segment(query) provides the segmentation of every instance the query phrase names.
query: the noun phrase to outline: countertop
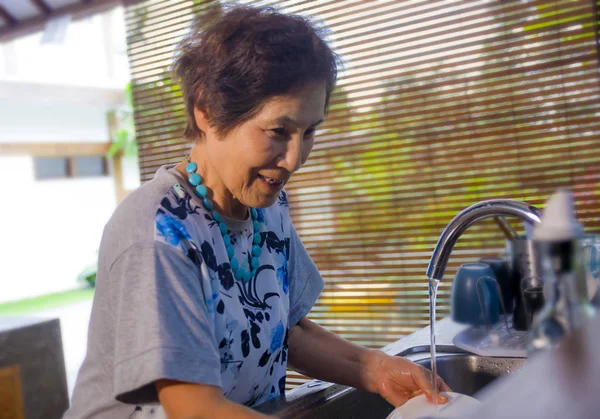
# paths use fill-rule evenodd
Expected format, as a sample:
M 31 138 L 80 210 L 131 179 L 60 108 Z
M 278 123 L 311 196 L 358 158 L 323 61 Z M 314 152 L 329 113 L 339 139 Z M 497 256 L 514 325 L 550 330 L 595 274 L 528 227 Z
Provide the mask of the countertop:
M 52 322 L 56 322 L 56 319 L 41 318 L 26 316 L 18 316 L 14 317 L 0 317 L 0 333 L 18 329 L 43 323 Z
M 430 346 L 430 328 L 428 325 L 427 327 L 420 329 L 409 335 L 403 337 L 397 341 L 386 346 L 381 350 L 391 355 L 396 355 L 405 351 L 410 348 L 421 346 Z M 467 325 L 458 324 L 448 317 L 436 322 L 435 328 L 436 346 L 453 346 L 453 338 L 460 332 L 468 327 Z

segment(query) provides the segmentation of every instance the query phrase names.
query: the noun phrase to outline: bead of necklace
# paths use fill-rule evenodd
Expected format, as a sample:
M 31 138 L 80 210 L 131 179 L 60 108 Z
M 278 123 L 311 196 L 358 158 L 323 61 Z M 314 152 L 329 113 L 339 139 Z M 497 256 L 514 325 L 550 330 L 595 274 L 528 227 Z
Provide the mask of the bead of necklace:
M 247 283 L 255 274 L 260 265 L 259 258 L 263 250 L 259 245 L 261 240 L 260 233 L 262 222 L 258 220 L 258 211 L 254 208 L 249 209 L 251 215 L 254 233 L 253 238 L 253 244 L 250 252 L 252 256 L 250 263 L 250 271 L 244 270 L 235 256 L 234 248 L 231 242 L 230 231 L 225 223 L 221 214 L 214 209 L 214 204 L 208 197 L 209 191 L 207 187 L 202 184 L 202 177 L 197 172 L 198 167 L 196 163 L 192 161 L 188 158 L 188 163 L 184 169 L 188 175 L 188 182 L 194 189 L 195 194 L 202 199 L 203 207 L 210 213 L 217 224 L 223 239 L 226 250 L 234 277 L 238 280 Z

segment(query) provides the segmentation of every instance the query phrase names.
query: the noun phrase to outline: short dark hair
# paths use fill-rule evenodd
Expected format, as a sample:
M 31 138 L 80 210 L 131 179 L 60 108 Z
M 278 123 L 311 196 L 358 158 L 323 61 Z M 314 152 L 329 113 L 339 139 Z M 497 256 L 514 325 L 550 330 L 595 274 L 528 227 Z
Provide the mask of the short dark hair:
M 324 82 L 326 87 L 326 109 L 337 78 L 337 57 L 324 40 L 324 30 L 313 26 L 308 19 L 295 15 L 282 14 L 273 9 L 234 5 L 215 8 L 196 18 L 188 35 L 178 44 L 173 69 L 174 77 L 179 83 L 183 93 L 187 116 L 187 124 L 184 135 L 189 140 L 199 139 L 201 133 L 195 122 L 194 111 L 195 106 L 207 113 L 208 121 L 219 133 L 224 134 L 255 115 L 266 100 L 274 96 L 289 93 L 309 82 Z

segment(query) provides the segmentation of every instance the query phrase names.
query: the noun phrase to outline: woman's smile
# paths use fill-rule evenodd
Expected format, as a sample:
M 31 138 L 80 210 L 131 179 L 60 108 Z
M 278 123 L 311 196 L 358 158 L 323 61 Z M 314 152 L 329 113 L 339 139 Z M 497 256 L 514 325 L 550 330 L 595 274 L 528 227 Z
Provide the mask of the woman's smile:
M 283 188 L 286 182 L 282 180 L 275 178 L 269 177 L 259 174 L 257 176 L 260 182 L 259 182 L 265 189 L 269 191 L 270 194 L 279 193 Z

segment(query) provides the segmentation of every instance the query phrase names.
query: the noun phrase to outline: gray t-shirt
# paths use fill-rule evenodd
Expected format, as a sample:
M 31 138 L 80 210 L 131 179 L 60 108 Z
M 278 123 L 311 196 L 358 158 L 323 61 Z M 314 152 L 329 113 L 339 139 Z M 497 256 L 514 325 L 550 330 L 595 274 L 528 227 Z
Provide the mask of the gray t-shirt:
M 89 328 L 87 354 L 78 376 L 70 408 L 64 418 L 124 419 L 134 417 L 158 402 L 153 383 L 160 378 L 218 386 L 230 400 L 251 406 L 284 393 L 289 329 L 310 311 L 323 286 L 322 279 L 300 240 L 291 222 L 286 194 L 283 190 L 277 202 L 270 207 L 258 211 L 261 224 L 260 265 L 255 276 L 246 284 L 234 279 L 219 226 L 193 193 L 185 178 L 171 166 L 163 166 L 153 179 L 130 194 L 119 206 L 105 227 L 100 249 L 97 282 Z M 251 219 L 244 221 L 223 219 L 231 232 L 230 237 L 240 264 L 247 272 L 254 232 Z

